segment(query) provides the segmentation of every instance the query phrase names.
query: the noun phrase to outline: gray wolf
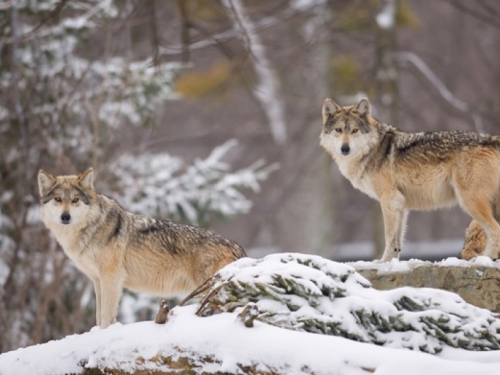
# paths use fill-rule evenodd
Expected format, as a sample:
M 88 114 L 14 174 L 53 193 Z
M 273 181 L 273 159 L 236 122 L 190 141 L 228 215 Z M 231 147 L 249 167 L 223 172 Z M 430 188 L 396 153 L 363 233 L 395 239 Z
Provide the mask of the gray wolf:
M 233 261 L 246 255 L 242 247 L 220 235 L 198 227 L 136 215 L 126 211 L 115 201 L 105 196 L 97 194 L 93 186 L 94 174 L 91 168 L 81 174 L 55 177 L 41 170 L 38 174 L 41 219 L 54 235 L 66 254 L 75 262 L 76 266 L 92 280 L 96 296 L 96 322 L 100 327 L 105 328 L 114 322 L 120 297 L 123 288 L 162 296 L 190 292 L 224 266 Z
M 400 256 L 408 212 L 412 210 L 432 210 L 452 206 L 457 204 L 474 219 L 467 232 L 466 247 L 483 246 L 484 254 L 492 258 L 498 258 L 500 245 L 500 137 L 470 132 L 450 131 L 409 133 L 380 122 L 373 117 L 368 99 L 364 99 L 355 105 L 342 107 L 327 98 L 322 109 L 323 124 L 319 143 L 334 159 L 343 175 L 358 189 L 380 202 L 384 220 L 385 248 L 381 261 L 389 261 Z M 476 237 L 481 237 L 483 241 L 479 246 Z M 467 254 L 472 254 L 473 248 Z

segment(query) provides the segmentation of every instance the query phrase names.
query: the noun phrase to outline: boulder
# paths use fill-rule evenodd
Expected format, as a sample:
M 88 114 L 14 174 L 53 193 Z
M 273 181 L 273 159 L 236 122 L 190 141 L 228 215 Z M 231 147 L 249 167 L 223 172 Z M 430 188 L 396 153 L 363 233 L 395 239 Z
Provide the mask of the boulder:
M 500 312 L 500 264 L 485 257 L 479 257 L 471 261 L 465 261 L 452 258 L 445 261 L 435 263 L 412 260 L 408 261 L 394 261 L 384 264 L 380 264 L 372 262 L 354 262 L 349 264 L 372 283 L 373 287 L 380 290 L 387 290 L 405 286 L 435 288 L 453 292 L 458 294 L 466 301 L 476 306 L 495 312 Z

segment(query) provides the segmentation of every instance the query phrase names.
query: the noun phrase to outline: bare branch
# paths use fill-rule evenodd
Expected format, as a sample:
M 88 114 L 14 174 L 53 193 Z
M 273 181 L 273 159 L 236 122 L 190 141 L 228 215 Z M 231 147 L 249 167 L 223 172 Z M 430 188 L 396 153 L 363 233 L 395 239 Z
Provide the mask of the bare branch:
M 489 5 L 483 2 L 479 2 L 483 8 L 488 13 L 479 12 L 477 9 L 476 3 L 471 3 L 474 5 L 470 7 L 461 2 L 457 1 L 449 0 L 442 0 L 444 1 L 458 10 L 466 14 L 482 21 L 488 24 L 493 27 L 500 28 L 500 20 L 491 17 L 491 13 L 492 14 L 498 15 L 498 13 L 494 11 Z M 471 4 L 469 1 L 467 4 Z
M 484 131 L 482 120 L 480 116 L 472 110 L 470 106 L 465 102 L 459 99 L 451 93 L 442 81 L 429 67 L 419 56 L 412 52 L 398 52 L 393 55 L 400 64 L 412 64 L 418 71 L 422 73 L 425 77 L 448 103 L 456 109 L 471 116 L 476 130 L 480 132 Z
M 186 1 L 182 0 L 178 0 L 177 3 L 180 12 L 181 18 L 181 27 L 182 55 L 182 63 L 188 63 L 190 59 L 189 51 L 190 41 L 190 22 L 188 18 L 188 13 Z
M 297 10 L 292 10 L 288 9 L 284 11 L 276 16 L 265 17 L 259 20 L 257 20 L 253 23 L 255 32 L 260 32 L 272 27 L 283 21 L 312 10 L 319 5 L 315 5 L 304 6 Z M 230 29 L 214 35 L 210 35 L 205 39 L 191 43 L 189 47 L 192 50 L 205 48 L 213 46 L 215 44 L 219 44 L 223 41 L 241 36 L 237 29 Z M 173 45 L 171 46 L 163 46 L 159 51 L 164 55 L 177 55 L 183 52 L 183 45 Z M 191 21 L 190 26 L 197 29 L 201 26 L 197 26 Z
M 69 0 L 61 0 L 51 12 L 36 26 L 32 30 L 25 34 L 20 36 L 14 35 L 9 39 L 5 39 L 1 45 L 0 43 L 0 47 L 7 44 L 15 43 L 20 42 L 31 39 L 36 33 L 36 32 L 51 20 L 59 15 L 64 7 L 65 7 Z
M 150 14 L 150 23 L 151 43 L 154 53 L 152 61 L 155 66 L 158 62 L 159 54 L 159 42 L 157 26 L 156 20 L 156 16 L 155 5 L 154 0 L 148 0 L 148 6 Z

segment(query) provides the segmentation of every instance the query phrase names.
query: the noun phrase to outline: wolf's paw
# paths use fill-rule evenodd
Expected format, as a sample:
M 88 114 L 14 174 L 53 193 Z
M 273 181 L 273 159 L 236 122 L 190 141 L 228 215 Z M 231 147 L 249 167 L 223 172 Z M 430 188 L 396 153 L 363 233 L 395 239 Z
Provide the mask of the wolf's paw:
M 383 257 L 379 260 L 373 260 L 374 263 L 384 263 L 392 261 L 394 259 L 399 260 L 399 257 L 401 253 L 401 248 L 393 248 L 392 250 L 388 252 L 387 249 L 384 253 Z
M 385 263 L 389 263 L 392 259 L 396 259 L 397 258 L 386 259 L 382 258 L 380 259 L 376 259 L 371 262 L 379 264 Z

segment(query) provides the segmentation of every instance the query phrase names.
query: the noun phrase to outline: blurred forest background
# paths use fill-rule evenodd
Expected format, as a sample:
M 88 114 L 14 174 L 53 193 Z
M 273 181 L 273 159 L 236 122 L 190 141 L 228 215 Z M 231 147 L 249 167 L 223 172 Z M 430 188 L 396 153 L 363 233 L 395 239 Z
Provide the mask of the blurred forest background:
M 500 134 L 500 3 L 495 0 L 270 0 L 200 0 L 56 1 L 0 0 L 0 285 L 0 352 L 87 330 L 95 324 L 93 289 L 88 279 L 73 266 L 37 218 L 38 195 L 36 175 L 40 168 L 55 174 L 72 174 L 93 166 L 97 173 L 96 187 L 134 212 L 202 225 L 240 243 L 254 258 L 268 251 L 301 251 L 340 260 L 341 244 L 366 243 L 373 258 L 383 247 L 380 205 L 352 188 L 319 145 L 322 103 L 327 96 L 347 105 L 365 96 L 371 100 L 376 118 L 407 131 L 470 130 Z M 410 214 L 407 240 L 433 242 L 461 238 L 470 219 L 458 209 Z M 121 322 L 147 317 L 148 300 L 129 293 L 122 302 Z

